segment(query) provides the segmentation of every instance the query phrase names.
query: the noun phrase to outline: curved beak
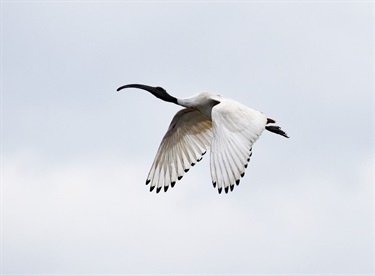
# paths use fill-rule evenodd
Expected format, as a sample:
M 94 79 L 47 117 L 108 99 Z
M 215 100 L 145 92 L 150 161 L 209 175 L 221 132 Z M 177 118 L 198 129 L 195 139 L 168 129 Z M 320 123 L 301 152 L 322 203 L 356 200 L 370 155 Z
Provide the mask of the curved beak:
M 119 91 L 123 89 L 130 88 L 136 88 L 145 90 L 151 93 L 154 93 L 156 89 L 156 87 L 148 86 L 149 85 L 135 84 L 126 84 L 128 85 L 124 85 L 118 88 L 117 91 Z
M 178 100 L 174 97 L 168 94 L 163 88 L 159 87 L 154 87 L 146 85 L 140 84 L 126 84 L 128 85 L 124 85 L 118 88 L 117 91 L 128 88 L 135 88 L 145 90 L 149 92 L 158 98 L 165 101 L 170 102 L 177 104 Z

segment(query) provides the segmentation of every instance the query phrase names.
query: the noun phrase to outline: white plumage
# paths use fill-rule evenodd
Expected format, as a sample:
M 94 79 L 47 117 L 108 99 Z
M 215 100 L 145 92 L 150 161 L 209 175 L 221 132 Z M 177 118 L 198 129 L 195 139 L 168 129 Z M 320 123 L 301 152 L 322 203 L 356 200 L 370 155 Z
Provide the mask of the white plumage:
M 213 186 L 218 188 L 218 192 L 233 190 L 235 186 L 239 184 L 240 178 L 244 176 L 247 165 L 251 158 L 253 145 L 265 129 L 287 137 L 286 133 L 277 126 L 267 126 L 267 124 L 276 122 L 268 118 L 262 113 L 233 100 L 206 92 L 198 94 L 190 98 L 180 99 L 170 96 L 163 88 L 137 84 L 129 84 L 119 88 L 118 91 L 125 88 L 137 88 L 146 90 L 162 100 L 174 103 L 186 107 L 176 113 L 165 135 L 162 140 L 145 183 L 150 185 L 150 192 L 156 188 L 157 193 L 162 189 L 167 190 L 175 185 L 189 169 L 202 159 L 203 155 L 210 149 L 210 169 Z

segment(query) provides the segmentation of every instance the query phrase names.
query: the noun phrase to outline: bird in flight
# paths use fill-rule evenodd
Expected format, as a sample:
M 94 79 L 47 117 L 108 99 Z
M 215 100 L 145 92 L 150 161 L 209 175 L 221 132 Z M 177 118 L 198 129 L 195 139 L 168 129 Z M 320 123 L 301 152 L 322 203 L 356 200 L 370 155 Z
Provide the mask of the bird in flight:
M 210 169 L 213 187 L 218 189 L 218 193 L 232 191 L 244 175 L 252 154 L 252 146 L 262 133 L 264 129 L 283 136 L 289 138 L 287 134 L 278 126 L 272 125 L 276 121 L 268 118 L 262 113 L 231 99 L 207 92 L 200 93 L 185 99 L 176 98 L 167 93 L 165 89 L 141 84 L 128 84 L 118 88 L 117 91 L 128 88 L 135 88 L 147 91 L 162 100 L 185 107 L 176 113 L 172 120 L 166 133 L 162 140 L 146 181 L 146 185 L 150 185 L 151 193 L 155 188 L 158 194 L 163 188 L 166 193 L 169 187 L 174 187 L 177 181 L 181 179 L 186 172 L 198 162 L 202 160 L 208 149 L 210 149 Z

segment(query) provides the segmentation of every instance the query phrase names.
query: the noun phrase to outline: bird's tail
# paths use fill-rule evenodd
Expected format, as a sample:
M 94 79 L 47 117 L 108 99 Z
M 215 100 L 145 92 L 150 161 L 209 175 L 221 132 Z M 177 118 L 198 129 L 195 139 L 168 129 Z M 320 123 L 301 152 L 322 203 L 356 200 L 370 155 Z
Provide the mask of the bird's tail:
M 289 137 L 286 132 L 285 132 L 278 126 L 266 126 L 265 128 L 269 131 L 283 136 L 287 138 L 289 138 Z M 267 124 L 271 123 L 275 123 L 275 120 L 268 118 L 267 120 Z

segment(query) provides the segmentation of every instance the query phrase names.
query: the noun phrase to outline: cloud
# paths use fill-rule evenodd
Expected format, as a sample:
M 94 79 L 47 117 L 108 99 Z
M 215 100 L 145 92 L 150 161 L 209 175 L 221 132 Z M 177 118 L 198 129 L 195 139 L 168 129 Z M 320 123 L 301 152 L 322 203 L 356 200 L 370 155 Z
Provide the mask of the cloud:
M 232 194 L 221 196 L 211 186 L 206 172 L 208 159 L 199 169 L 194 168 L 174 189 L 164 194 L 149 193 L 143 182 L 146 165 L 137 163 L 129 163 L 106 156 L 93 160 L 77 160 L 57 166 L 50 165 L 34 152 L 27 155 L 6 158 L 3 191 L 3 229 L 5 273 L 108 273 L 209 273 L 279 273 L 285 271 L 292 273 L 366 273 L 370 272 L 371 240 L 371 186 L 366 181 L 350 190 L 340 184 L 341 178 L 335 179 L 328 175 L 307 176 L 302 175 L 281 186 L 262 181 L 254 170 L 255 180 L 249 175 Z M 355 174 L 368 180 L 370 174 L 368 168 Z

